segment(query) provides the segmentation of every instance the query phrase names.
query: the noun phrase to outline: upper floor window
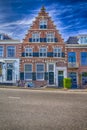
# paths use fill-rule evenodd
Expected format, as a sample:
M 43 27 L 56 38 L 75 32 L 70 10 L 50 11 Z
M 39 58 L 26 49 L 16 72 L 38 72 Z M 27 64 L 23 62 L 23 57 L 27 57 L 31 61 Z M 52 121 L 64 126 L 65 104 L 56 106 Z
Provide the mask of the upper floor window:
M 33 49 L 31 48 L 25 48 L 25 56 L 28 57 L 32 57 L 33 55 Z
M 7 57 L 15 57 L 15 47 L 13 46 L 8 46 L 7 49 Z
M 47 34 L 47 42 L 54 42 L 54 33 L 52 32 L 48 33 Z
M 32 42 L 40 42 L 40 35 L 37 31 L 36 33 L 33 33 L 32 36 Z
M 39 56 L 42 57 L 46 57 L 47 55 L 47 48 L 45 47 L 40 47 L 39 52 Z
M 3 46 L 0 46 L 0 57 L 3 57 L 4 49 L 3 51 Z
M 53 56 L 56 57 L 61 57 L 62 55 L 62 51 L 60 47 L 55 47 L 53 50 Z
M 32 79 L 32 64 L 25 64 L 24 69 L 25 67 L 25 73 L 24 74 L 25 80 Z
M 75 63 L 76 61 L 76 52 L 68 52 L 68 62 Z
M 87 52 L 81 52 L 81 65 L 83 66 L 87 66 Z
M 36 74 L 37 80 L 43 80 L 44 78 L 44 64 L 37 64 L 36 69 Z
M 83 36 L 85 37 L 80 37 L 79 39 L 79 43 L 82 44 L 87 44 L 87 36 Z
M 47 27 L 47 20 L 41 20 L 40 23 L 40 29 L 46 29 Z

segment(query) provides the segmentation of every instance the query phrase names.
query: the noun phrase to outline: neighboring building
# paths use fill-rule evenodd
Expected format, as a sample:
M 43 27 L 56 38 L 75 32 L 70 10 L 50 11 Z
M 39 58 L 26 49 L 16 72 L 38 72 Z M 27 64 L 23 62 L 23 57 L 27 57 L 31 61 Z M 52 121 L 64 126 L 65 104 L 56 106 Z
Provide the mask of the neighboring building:
M 37 86 L 42 86 L 47 85 L 54 86 L 63 87 L 63 78 L 67 77 L 67 68 L 65 58 L 65 45 L 63 40 L 57 29 L 56 31 L 56 27 L 53 23 L 53 22 L 49 16 L 46 12 L 44 7 L 42 7 L 42 8 L 29 30 L 24 39 L 22 44 L 21 51 L 22 55 L 20 65 L 20 79 L 25 81 L 26 82 L 30 81 L 34 83 L 36 87 Z
M 84 88 L 87 87 L 87 35 L 81 35 L 77 36 L 78 40 L 78 44 L 77 41 L 76 42 L 77 44 L 76 44 L 71 41 L 71 43 L 69 42 L 66 44 L 67 60 L 67 64 L 68 70 L 67 68 L 68 73 L 68 77 L 71 77 L 73 82 L 73 87 L 80 87 Z M 69 41 L 70 37 L 68 40 Z
M 16 83 L 17 80 L 19 80 L 19 61 L 20 63 L 19 56 L 19 52 L 20 42 L 17 40 L 13 40 L 10 38 L 9 37 L 9 36 L 2 34 L 0 34 L 0 84 L 12 84 Z

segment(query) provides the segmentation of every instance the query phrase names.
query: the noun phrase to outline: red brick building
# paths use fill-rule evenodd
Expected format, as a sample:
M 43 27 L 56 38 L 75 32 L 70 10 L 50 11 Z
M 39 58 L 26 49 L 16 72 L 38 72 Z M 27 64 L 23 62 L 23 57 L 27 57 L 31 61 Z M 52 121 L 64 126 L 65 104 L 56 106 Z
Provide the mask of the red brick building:
M 65 49 L 67 53 L 67 69 L 68 77 L 71 77 L 72 79 L 72 85 L 75 89 L 75 87 L 78 88 L 76 87 L 83 88 L 87 88 L 87 35 L 80 35 L 76 37 L 70 37 L 67 42 Z
M 42 7 L 38 15 L 33 22 L 32 25 L 28 31 L 28 32 L 23 40 L 23 42 L 21 45 L 21 52 L 22 56 L 19 58 L 21 58 L 20 67 L 20 79 L 25 81 L 26 82 L 30 81 L 34 83 L 35 86 L 39 86 L 50 85 L 54 86 L 63 87 L 63 78 L 66 77 L 67 77 L 67 70 L 65 56 L 65 45 L 63 40 L 52 20 L 48 13 L 46 11 L 44 7 Z

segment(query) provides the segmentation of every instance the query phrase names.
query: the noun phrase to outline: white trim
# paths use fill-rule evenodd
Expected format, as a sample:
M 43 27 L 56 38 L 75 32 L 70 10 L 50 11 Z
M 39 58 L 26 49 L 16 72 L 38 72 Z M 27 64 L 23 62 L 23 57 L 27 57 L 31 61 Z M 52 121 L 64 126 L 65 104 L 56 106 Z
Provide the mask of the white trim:
M 58 71 L 63 71 L 64 77 L 65 79 L 67 76 L 67 67 L 56 67 L 55 72 L 56 70 L 56 84 L 58 87 Z

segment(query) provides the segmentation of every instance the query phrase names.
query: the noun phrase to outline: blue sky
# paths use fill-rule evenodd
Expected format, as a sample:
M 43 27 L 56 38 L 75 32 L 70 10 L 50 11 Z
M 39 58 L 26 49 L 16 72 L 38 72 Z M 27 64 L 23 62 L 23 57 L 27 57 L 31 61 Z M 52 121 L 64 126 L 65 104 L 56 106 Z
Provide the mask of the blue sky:
M 80 34 L 87 34 L 87 0 L 0 0 L 0 33 L 5 33 L 9 35 L 15 39 L 18 39 L 22 40 L 27 32 L 32 22 L 38 14 L 43 4 L 46 8 L 46 10 L 52 18 L 52 19 L 57 27 L 57 28 L 64 39 L 66 41 L 69 36 L 74 36 Z

